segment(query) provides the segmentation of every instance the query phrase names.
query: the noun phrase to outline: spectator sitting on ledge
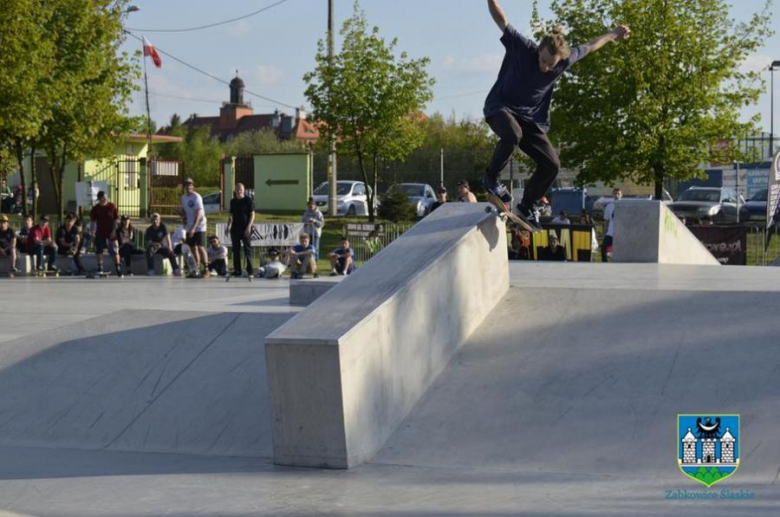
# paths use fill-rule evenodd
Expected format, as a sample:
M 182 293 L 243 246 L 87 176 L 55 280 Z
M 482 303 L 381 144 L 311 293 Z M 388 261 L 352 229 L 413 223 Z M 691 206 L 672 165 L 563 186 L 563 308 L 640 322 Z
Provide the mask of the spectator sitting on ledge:
M 340 275 L 345 276 L 351 274 L 354 270 L 353 251 L 350 247 L 350 243 L 347 237 L 343 237 L 341 240 L 341 247 L 329 254 L 331 265 L 331 272 L 330 276 L 336 276 Z
M 275 248 L 271 248 L 268 253 L 267 260 L 258 270 L 258 276 L 263 278 L 270 279 L 280 278 L 287 269 L 287 265 L 282 262 L 280 252 Z
M 572 223 L 571 222 L 567 215 L 565 211 L 562 210 L 558 216 L 552 220 L 552 224 L 563 225 L 569 225 Z
M 75 213 L 69 213 L 66 217 L 64 223 L 57 231 L 57 236 L 58 254 L 64 256 L 69 257 L 71 261 L 71 276 L 83 275 L 85 271 L 82 265 L 80 258 L 82 247 L 81 227 L 78 223 L 78 219 Z
M 9 272 L 13 274 L 18 272 L 16 265 L 17 252 L 16 247 L 16 235 L 13 229 L 9 228 L 9 221 L 8 217 L 4 215 L 0 215 L 0 258 L 8 257 L 10 261 Z
M 559 245 L 558 236 L 554 233 L 550 233 L 548 240 L 548 246 L 542 249 L 539 254 L 539 261 L 566 261 L 566 253 L 564 248 Z
M 145 236 L 148 276 L 155 276 L 154 261 L 154 256 L 158 254 L 168 259 L 172 267 L 175 276 L 180 276 L 181 274 L 175 254 L 172 250 L 170 236 L 165 225 L 161 221 L 160 214 L 153 213 L 150 220 L 152 224 L 145 230 Z
M 58 271 L 55 263 L 57 251 L 57 247 L 54 241 L 49 224 L 49 219 L 47 215 L 42 215 L 38 224 L 31 229 L 28 238 L 28 245 L 32 244 L 32 252 L 36 259 L 36 268 L 39 272 L 44 270 L 44 255 L 48 256 L 46 268 L 50 271 Z
M 33 226 L 33 217 L 29 215 L 26 215 L 23 221 L 23 224 L 19 232 L 18 231 L 16 242 L 17 250 L 21 253 L 31 254 L 31 243 L 28 242 L 28 237 L 31 230 Z
M 223 277 L 228 274 L 227 261 L 228 250 L 220 241 L 220 239 L 216 236 L 210 236 L 209 241 L 210 245 L 207 250 L 208 268 L 209 273 L 213 272 Z
M 316 251 L 314 247 L 310 244 L 310 236 L 306 233 L 302 233 L 299 238 L 299 244 L 292 247 L 289 252 L 291 272 L 291 278 L 296 279 L 303 278 L 305 274 L 309 273 L 318 278 L 316 263 L 314 259 Z

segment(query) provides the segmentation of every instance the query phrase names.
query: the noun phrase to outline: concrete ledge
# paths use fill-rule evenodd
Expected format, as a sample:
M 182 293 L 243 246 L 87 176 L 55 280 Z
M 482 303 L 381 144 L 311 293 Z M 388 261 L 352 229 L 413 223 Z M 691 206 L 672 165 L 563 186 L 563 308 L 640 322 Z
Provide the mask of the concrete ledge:
M 454 353 L 504 296 L 509 286 L 505 226 L 500 220 L 484 211 L 487 205 L 451 203 L 440 208 L 319 299 L 265 339 L 273 421 L 274 463 L 282 465 L 334 468 L 349 468 L 371 459 L 446 365 Z
M 334 277 L 322 277 L 317 279 L 297 280 L 291 280 L 290 285 L 290 305 L 301 306 L 308 306 L 346 278 L 342 276 Z
M 624 200 L 616 203 L 615 212 L 615 225 L 613 251 L 613 262 L 695 265 L 721 265 L 706 248 L 664 204 L 659 201 L 645 200 Z

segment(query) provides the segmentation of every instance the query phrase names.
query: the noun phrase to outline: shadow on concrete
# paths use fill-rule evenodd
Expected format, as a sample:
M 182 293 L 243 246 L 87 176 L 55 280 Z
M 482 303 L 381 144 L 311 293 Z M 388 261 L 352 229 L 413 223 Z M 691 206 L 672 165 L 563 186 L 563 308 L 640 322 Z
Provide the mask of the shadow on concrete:
M 122 311 L 44 333 L 5 343 L 0 348 L 0 431 L 1 445 L 153 452 L 165 452 L 228 456 L 270 457 L 271 452 L 268 392 L 263 341 L 265 336 L 288 319 L 291 315 L 172 312 L 154 311 Z

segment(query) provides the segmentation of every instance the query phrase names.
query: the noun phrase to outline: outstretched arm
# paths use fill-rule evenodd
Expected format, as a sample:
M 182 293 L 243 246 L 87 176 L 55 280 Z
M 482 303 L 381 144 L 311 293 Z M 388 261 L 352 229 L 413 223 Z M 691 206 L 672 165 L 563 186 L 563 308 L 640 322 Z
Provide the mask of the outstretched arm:
M 508 24 L 505 14 L 503 10 L 499 5 L 497 0 L 488 0 L 488 7 L 491 15 L 493 19 L 501 31 L 504 32 Z
M 598 50 L 608 43 L 618 39 L 623 40 L 629 37 L 631 32 L 628 26 L 620 25 L 611 31 L 594 40 L 587 43 L 590 52 L 594 52 Z

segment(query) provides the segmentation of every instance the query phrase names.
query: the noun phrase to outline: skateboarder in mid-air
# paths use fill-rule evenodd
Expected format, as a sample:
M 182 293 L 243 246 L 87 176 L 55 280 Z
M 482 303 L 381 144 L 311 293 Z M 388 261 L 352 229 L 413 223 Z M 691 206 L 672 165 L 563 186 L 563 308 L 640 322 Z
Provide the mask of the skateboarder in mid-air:
M 503 34 L 501 41 L 505 48 L 505 55 L 497 80 L 485 101 L 484 112 L 487 123 L 500 139 L 482 182 L 486 190 L 506 204 L 510 204 L 512 200 L 511 194 L 499 180 L 499 174 L 507 164 L 517 146 L 537 164 L 536 170 L 526 185 L 523 198 L 517 206 L 520 216 L 535 227 L 539 224 L 534 205 L 542 197 L 553 183 L 560 169 L 560 162 L 557 154 L 546 134 L 550 125 L 549 114 L 555 83 L 569 67 L 590 53 L 617 39 L 627 39 L 630 34 L 629 28 L 622 25 L 588 43 L 570 49 L 558 28 L 543 38 L 538 45 L 518 32 L 508 21 L 497 0 L 487 0 L 491 16 Z

